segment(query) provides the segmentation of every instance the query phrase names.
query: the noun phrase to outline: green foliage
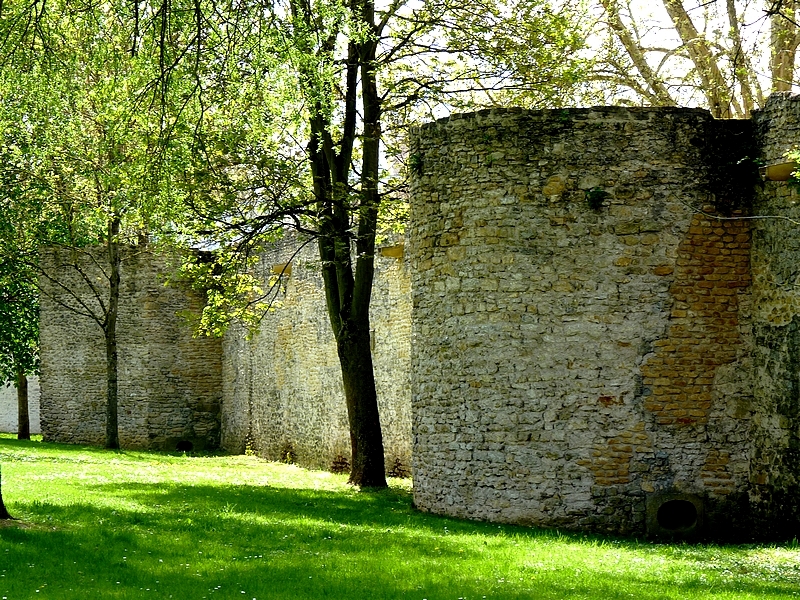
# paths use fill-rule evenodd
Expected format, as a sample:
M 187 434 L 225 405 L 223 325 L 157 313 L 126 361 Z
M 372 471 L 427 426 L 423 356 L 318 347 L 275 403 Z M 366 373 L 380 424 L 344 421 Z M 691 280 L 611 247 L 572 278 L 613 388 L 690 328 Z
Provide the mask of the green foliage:
M 38 290 L 33 279 L 35 275 L 18 263 L 14 264 L 10 259 L 0 257 L 0 377 L 3 383 L 16 383 L 19 374 L 30 375 L 38 372 L 39 362 L 39 305 Z
M 187 234 L 210 245 L 249 255 L 290 228 L 311 236 L 328 235 L 335 222 L 337 244 L 353 246 L 381 232 L 402 232 L 407 218 L 407 173 L 420 165 L 405 165 L 405 131 L 410 122 L 430 118 L 431 112 L 509 103 L 548 107 L 569 96 L 586 67 L 575 51 L 584 44 L 576 16 L 566 8 L 554 12 L 541 0 L 514 0 L 508 3 L 418 2 L 400 1 L 374 8 L 368 0 L 349 4 L 336 0 L 316 0 L 307 4 L 291 0 L 268 6 L 217 5 L 204 32 L 204 67 L 213 70 L 197 92 L 205 107 L 195 131 L 195 148 L 182 184 L 192 214 L 185 226 Z M 254 323 L 265 305 L 249 304 L 245 313 L 240 302 L 228 302 L 214 293 L 204 319 L 206 331 L 222 331 L 234 316 Z M 365 165 L 375 150 L 363 120 L 370 100 L 377 103 L 380 166 L 373 175 Z M 216 275 L 221 288 L 242 295 L 235 269 L 224 269 Z M 365 78 L 374 78 L 375 97 L 367 98 Z M 374 210 L 379 220 L 371 233 L 365 230 Z M 229 285 L 220 282 L 228 275 L 234 279 Z M 314 165 L 326 172 L 313 173 Z
M 795 166 L 800 165 L 800 148 L 795 146 L 790 150 L 786 152 L 784 156 L 787 161 L 795 163 Z M 800 168 L 795 168 L 789 180 L 790 184 L 796 189 L 800 189 Z M 756 166 L 762 166 L 761 164 Z
M 406 213 L 401 129 L 428 111 L 497 103 L 496 93 L 546 105 L 577 82 L 581 69 L 574 52 L 582 43 L 565 11 L 549 11 L 545 0 L 511 0 L 500 4 L 458 0 L 400 0 L 378 5 L 372 0 L 289 0 L 266 3 L 178 1 L 155 4 L 117 0 L 79 7 L 67 0 L 27 3 L 12 0 L 0 9 L 0 54 L 7 68 L 0 70 L 0 96 L 23 99 L 0 109 L 0 133 L 13 138 L 14 125 L 26 122 L 33 131 L 18 151 L 25 186 L 14 207 L 15 223 L 41 244 L 96 245 L 106 249 L 108 290 L 91 284 L 97 308 L 79 307 L 102 327 L 113 373 L 121 244 L 149 240 L 218 249 L 212 264 L 188 260 L 183 270 L 206 293 L 207 305 L 199 320 L 200 330 L 217 336 L 235 319 L 254 324 L 269 304 L 248 270 L 254 253 L 292 228 L 318 242 L 326 305 L 341 357 L 364 354 L 365 360 L 341 360 L 346 381 L 371 382 L 369 348 L 360 332 L 367 329 L 377 232 L 401 229 Z M 351 480 L 358 485 L 385 486 L 379 421 L 374 383 L 360 387 L 346 384 L 353 446 Z M 116 419 L 116 377 L 108 375 L 108 424 Z
M 30 230 L 23 224 L 34 207 L 29 201 L 27 194 L 29 182 L 26 176 L 25 162 L 30 158 L 24 151 L 31 144 L 32 128 L 19 126 L 12 130 L 5 129 L 0 134 L 0 187 L 4 192 L 0 199 L 0 383 L 16 383 L 20 375 L 28 376 L 37 372 L 39 364 L 39 301 L 36 283 L 37 274 L 30 263 L 37 250 L 37 228 Z
M 312 235 L 319 234 L 322 214 L 308 159 L 310 141 L 318 139 L 330 168 L 339 159 L 335 180 L 343 231 L 355 232 L 370 210 L 377 210 L 380 231 L 402 231 L 407 215 L 403 133 L 409 121 L 426 118 L 430 111 L 511 102 L 545 106 L 565 97 L 581 77 L 583 64 L 575 55 L 583 40 L 568 9 L 553 11 L 541 0 L 513 0 L 509 3 L 397 2 L 377 9 L 375 22 L 369 20 L 370 2 L 349 5 L 338 0 L 317 0 L 306 5 L 291 0 L 266 6 L 235 3 L 175 2 L 168 5 L 114 1 L 77 10 L 68 0 L 55 0 L 44 11 L 35 3 L 7 2 L 0 13 L 0 55 L 6 58 L 0 73 L 0 92 L 7 101 L 0 109 L 0 123 L 8 159 L 5 170 L 18 183 L 13 212 L 39 244 L 102 245 L 109 241 L 109 220 L 119 219 L 121 244 L 149 240 L 185 244 L 204 243 L 249 254 L 289 226 Z M 379 201 L 365 189 L 375 177 L 363 172 L 365 132 L 353 102 L 364 96 L 362 80 L 367 67 L 351 68 L 374 43 L 375 56 L 368 65 L 378 87 L 383 162 L 377 170 Z M 203 321 L 204 331 L 222 331 L 232 318 L 256 321 L 263 306 L 225 300 L 225 293 L 239 298 L 246 286 L 235 269 L 224 269 L 217 277 Z
M 604 202 L 610 195 L 607 191 L 599 187 L 595 187 L 586 191 L 585 195 L 588 206 L 593 210 L 600 210 L 602 207 Z
M 152 40 L 160 33 L 144 20 L 149 10 L 143 7 L 138 24 L 131 17 L 129 3 L 107 4 L 76 11 L 68 0 L 48 4 L 48 10 L 35 14 L 37 28 L 23 27 L 33 8 L 27 3 L 6 3 L 0 16 L 0 31 L 6 63 L 0 71 L 0 94 L 13 100 L 0 106 L 0 131 L 8 161 L 4 162 L 5 178 L 16 180 L 16 193 L 8 199 L 18 227 L 22 223 L 40 245 L 56 244 L 78 246 L 108 243 L 110 220 L 121 220 L 121 243 L 134 242 L 144 236 L 157 236 L 161 229 L 173 230 L 182 203 L 175 184 L 176 173 L 183 173 L 191 152 L 191 130 L 197 107 L 186 103 L 195 80 L 179 65 L 165 76 L 162 64 L 188 40 L 191 21 L 172 19 L 170 45 L 159 48 Z M 174 80 L 168 87 L 158 85 L 166 76 Z
M 3 494 L 9 511 L 22 521 L 0 528 L 0 596 L 11 598 L 55 597 L 64 600 L 95 598 L 293 598 L 448 599 L 465 598 L 542 599 L 743 600 L 795 598 L 800 580 L 800 549 L 796 544 L 727 546 L 658 544 L 437 517 L 412 509 L 409 480 L 394 480 L 384 493 L 363 493 L 346 484 L 346 477 L 242 456 L 190 456 L 139 452 L 109 452 L 94 448 L 17 441 L 0 434 L 0 460 L 3 464 Z
M 575 95 L 588 74 L 591 62 L 581 57 L 580 52 L 584 47 L 587 33 L 583 28 L 584 8 L 577 3 L 561 4 L 556 10 L 550 3 L 527 0 L 511 0 L 506 2 L 473 3 L 470 8 L 459 6 L 455 14 L 456 27 L 448 30 L 448 47 L 457 52 L 456 65 L 460 62 L 472 66 L 459 68 L 459 76 L 482 82 L 481 94 L 473 93 L 468 96 L 463 107 L 469 109 L 472 105 L 521 106 L 532 108 L 550 108 L 573 104 Z
M 215 252 L 188 253 L 180 265 L 179 276 L 191 282 L 194 289 L 204 295 L 206 300 L 205 305 L 199 315 L 190 313 L 184 315 L 192 324 L 196 333 L 217 337 L 222 336 L 232 323 L 237 322 L 252 331 L 256 330 L 263 315 L 276 306 L 276 297 L 280 289 L 277 280 L 273 280 L 271 285 L 265 292 L 260 282 L 252 273 L 257 261 L 256 257 L 243 257 L 223 248 Z M 247 263 L 243 268 L 240 264 L 242 259 Z

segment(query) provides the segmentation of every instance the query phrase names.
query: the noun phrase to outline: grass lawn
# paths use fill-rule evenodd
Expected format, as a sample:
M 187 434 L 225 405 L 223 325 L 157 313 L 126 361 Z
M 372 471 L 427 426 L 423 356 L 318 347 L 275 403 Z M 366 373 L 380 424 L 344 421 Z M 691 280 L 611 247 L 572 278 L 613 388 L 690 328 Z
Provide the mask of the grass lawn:
M 346 485 L 346 476 L 310 471 L 244 456 L 193 457 L 24 442 L 0 434 L 3 496 L 10 512 L 21 520 L 0 526 L 0 600 L 141 598 L 168 599 L 245 599 L 398 598 L 438 600 L 595 598 L 600 599 L 747 599 L 800 598 L 800 546 L 717 546 L 665 545 L 447 519 L 419 513 L 412 508 L 409 481 L 392 481 L 390 491 L 362 494 Z

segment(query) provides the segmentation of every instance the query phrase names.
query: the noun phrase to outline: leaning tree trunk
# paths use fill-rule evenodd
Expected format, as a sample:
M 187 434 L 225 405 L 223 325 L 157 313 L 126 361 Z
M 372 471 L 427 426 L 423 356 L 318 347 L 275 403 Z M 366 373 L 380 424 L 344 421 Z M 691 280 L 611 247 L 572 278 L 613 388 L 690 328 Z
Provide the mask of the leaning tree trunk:
M 0 472 L 0 520 L 9 520 L 13 518 L 8 512 L 4 504 L 2 496 L 2 477 Z
M 349 422 L 352 461 L 349 482 L 362 487 L 386 487 L 384 452 L 371 353 L 369 323 L 354 323 L 352 321 L 344 325 L 338 336 L 337 345 Z
M 108 309 L 103 329 L 104 333 L 106 354 L 107 388 L 106 429 L 106 449 L 120 449 L 118 423 L 118 358 L 116 329 L 120 289 L 120 259 L 118 238 L 119 234 L 120 222 L 119 218 L 115 217 L 109 222 L 109 236 L 108 245 L 110 272 L 109 280 L 110 284 Z
M 312 91 L 310 127 L 311 135 L 307 149 L 310 163 L 319 221 L 318 239 L 327 310 L 337 344 L 350 429 L 352 457 L 350 483 L 363 487 L 386 487 L 383 446 L 370 346 L 369 307 L 374 268 L 374 249 L 380 196 L 378 192 L 380 145 L 380 101 L 375 80 L 375 54 L 380 33 L 375 25 L 373 0 L 355 0 L 349 5 L 354 17 L 361 20 L 374 34 L 367 40 L 349 40 L 346 67 L 346 87 L 344 95 L 342 132 L 337 149 L 329 115 L 318 94 Z M 361 138 L 362 169 L 360 175 L 361 189 L 359 194 L 353 194 L 350 181 L 354 144 L 357 138 L 358 102 L 360 94 L 363 105 L 364 134 Z M 309 3 L 291 0 L 292 13 L 311 30 L 317 25 Z M 319 76 L 306 68 L 303 72 L 304 83 L 313 91 Z M 354 220 L 358 223 L 355 237 L 356 267 L 354 273 L 352 249 Z M 324 42 L 331 53 L 337 38 L 334 34 Z M 356 196 L 361 199 L 355 220 L 352 207 Z M 303 51 L 316 52 L 312 46 L 304 43 Z
M 28 381 L 24 371 L 18 370 L 16 376 L 16 380 L 18 407 L 18 430 L 17 437 L 21 440 L 30 440 L 30 425 L 29 412 L 28 389 Z

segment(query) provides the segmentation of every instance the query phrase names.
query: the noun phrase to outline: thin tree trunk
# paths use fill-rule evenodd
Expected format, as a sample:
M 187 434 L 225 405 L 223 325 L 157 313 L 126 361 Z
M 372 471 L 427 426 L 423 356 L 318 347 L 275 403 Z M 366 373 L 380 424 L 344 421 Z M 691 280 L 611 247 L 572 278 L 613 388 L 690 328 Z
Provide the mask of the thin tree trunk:
M 319 248 L 327 310 L 337 344 L 351 435 L 351 466 L 350 483 L 363 487 L 386 487 L 383 447 L 370 345 L 369 307 L 374 267 L 374 246 L 379 198 L 377 189 L 380 133 L 380 100 L 375 82 L 374 65 L 376 42 L 372 40 L 351 40 L 348 46 L 347 72 L 342 133 L 338 150 L 331 134 L 331 124 L 322 105 L 312 93 L 311 137 L 308 148 L 319 220 Z M 356 132 L 359 73 L 364 106 L 363 169 L 361 175 L 361 206 L 358 210 L 358 232 L 356 236 L 356 269 L 353 268 L 352 217 L 348 207 L 354 199 L 349 197 L 348 183 Z M 374 6 L 371 0 L 352 0 L 349 9 L 377 34 L 374 23 Z M 295 0 L 290 3 L 293 15 L 311 29 L 314 25 L 310 5 Z M 336 36 L 329 36 L 317 53 L 322 56 L 333 50 Z M 305 78 L 313 90 L 315 74 L 309 72 Z
M 695 27 L 681 0 L 662 0 L 665 7 L 696 69 L 697 74 L 700 79 L 700 88 L 705 95 L 712 115 L 718 118 L 731 118 L 742 115 L 741 107 L 732 95 L 707 40 L 698 31 Z
M 362 140 L 361 205 L 358 211 L 358 228 L 356 240 L 356 268 L 353 282 L 352 305 L 349 318 L 337 340 L 350 421 L 351 441 L 353 457 L 350 482 L 365 487 L 386 487 L 384 452 L 371 352 L 369 311 L 374 275 L 375 240 L 380 197 L 378 189 L 381 129 L 381 105 L 376 82 L 375 57 L 380 32 L 375 29 L 374 5 L 372 0 L 365 0 L 361 6 L 361 18 L 365 24 L 373 29 L 372 36 L 358 44 L 364 133 Z
M 770 16 L 770 45 L 771 49 L 770 66 L 771 82 L 773 91 L 790 91 L 793 83 L 795 63 L 795 56 L 800 39 L 795 21 L 795 0 L 787 0 L 783 5 L 781 11 Z
M 14 519 L 8 512 L 4 504 L 2 496 L 2 476 L 0 471 L 0 520 L 9 520 Z
M 753 71 L 747 56 L 742 49 L 742 38 L 739 23 L 739 19 L 736 9 L 735 0 L 727 0 L 726 6 L 729 24 L 729 36 L 734 44 L 731 52 L 732 74 L 735 80 L 739 81 L 744 113 L 740 116 L 750 118 L 751 113 L 755 106 L 754 103 L 753 91 L 750 84 L 750 76 Z
M 115 449 L 120 448 L 118 424 L 118 359 L 116 330 L 120 289 L 120 258 L 118 237 L 120 226 L 120 221 L 118 217 L 114 217 L 109 224 L 109 235 L 108 244 L 110 271 L 109 303 L 105 323 L 104 332 L 106 352 L 107 380 L 106 440 L 106 448 Z
M 619 11 L 619 7 L 616 0 L 600 0 L 608 18 L 608 23 L 627 52 L 646 85 L 649 98 L 654 105 L 663 106 L 673 106 L 677 103 L 672 97 L 667 87 L 654 70 L 649 66 L 643 49 L 639 41 L 634 39 L 630 32 L 623 23 Z
M 17 437 L 21 440 L 30 440 L 29 400 L 28 397 L 28 381 L 24 372 L 17 369 L 16 380 L 18 407 L 18 430 Z

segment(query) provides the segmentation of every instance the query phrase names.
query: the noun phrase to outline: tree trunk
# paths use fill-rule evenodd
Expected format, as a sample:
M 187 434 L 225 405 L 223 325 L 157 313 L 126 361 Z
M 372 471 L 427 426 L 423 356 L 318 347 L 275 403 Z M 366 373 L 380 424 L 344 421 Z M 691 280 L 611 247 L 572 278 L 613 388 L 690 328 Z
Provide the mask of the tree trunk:
M 14 519 L 8 512 L 4 504 L 2 496 L 2 477 L 0 472 L 0 520 L 9 520 Z
M 104 332 L 106 352 L 107 370 L 106 449 L 120 449 L 118 425 L 118 359 L 116 330 L 120 289 L 120 259 L 118 238 L 120 225 L 119 217 L 114 217 L 109 224 L 109 234 L 108 245 L 110 272 L 109 303 L 105 321 Z
M 28 390 L 28 381 L 24 371 L 18 370 L 16 376 L 16 380 L 18 407 L 18 430 L 17 437 L 21 440 L 30 440 L 30 426 L 29 413 Z
M 380 175 L 381 101 L 377 87 L 375 63 L 377 44 L 381 33 L 376 26 L 373 0 L 366 0 L 360 5 L 361 19 L 373 34 L 355 46 L 361 78 L 361 98 L 363 109 L 362 163 L 361 176 L 361 204 L 358 210 L 358 226 L 356 238 L 356 268 L 353 280 L 350 314 L 337 338 L 337 343 L 349 415 L 353 457 L 350 482 L 363 487 L 386 487 L 384 451 L 372 360 L 369 313 L 374 275 L 374 259 L 379 199 L 378 184 Z
M 355 323 L 348 321 L 341 330 L 337 342 L 337 348 L 340 362 L 349 422 L 352 455 L 351 470 L 349 482 L 360 487 L 386 487 L 384 453 L 370 345 L 369 320 L 364 323 Z
M 695 27 L 681 0 L 662 0 L 667 12 L 671 18 L 675 29 L 678 33 L 689 56 L 696 68 L 696 72 L 700 80 L 700 90 L 705 94 L 710 112 L 717 118 L 731 118 L 742 115 L 741 108 L 729 92 L 725 79 L 721 72 L 716 59 L 707 40 Z
M 753 71 L 752 66 L 742 47 L 742 39 L 739 21 L 739 15 L 737 14 L 735 0 L 727 0 L 726 6 L 729 24 L 729 35 L 733 44 L 730 57 L 732 68 L 732 75 L 734 80 L 739 82 L 743 113 L 741 117 L 750 118 L 752 111 L 755 107 L 753 90 L 751 86 L 751 75 Z M 757 77 L 752 79 L 758 92 Z
M 793 83 L 796 51 L 800 40 L 795 19 L 795 0 L 788 0 L 781 6 L 781 11 L 770 16 L 770 46 L 771 50 L 770 65 L 771 82 L 773 91 L 790 91 Z
M 308 151 L 319 218 L 319 248 L 327 310 L 337 344 L 350 429 L 352 457 L 350 483 L 363 487 L 386 487 L 383 447 L 370 345 L 369 308 L 374 267 L 374 248 L 377 223 L 380 144 L 380 101 L 375 80 L 375 53 L 380 32 L 375 28 L 373 0 L 354 0 L 350 6 L 354 18 L 359 18 L 373 31 L 374 39 L 349 41 L 342 134 L 338 150 L 331 134 L 332 126 L 324 107 L 315 94 L 310 122 L 311 134 Z M 354 199 L 349 186 L 354 144 L 357 138 L 356 123 L 360 72 L 364 125 L 360 201 L 357 221 L 355 273 L 353 267 L 353 215 L 350 207 Z M 310 5 L 292 1 L 292 13 L 310 28 L 314 26 Z M 306 79 L 313 88 L 317 75 L 308 72 Z M 332 50 L 336 36 L 328 36 L 328 50 Z
M 646 58 L 644 49 L 622 22 L 619 11 L 619 7 L 616 0 L 600 0 L 608 18 L 608 23 L 627 52 L 646 85 L 646 90 L 651 103 L 658 106 L 673 106 L 677 104 L 664 83 L 653 69 L 649 65 Z

